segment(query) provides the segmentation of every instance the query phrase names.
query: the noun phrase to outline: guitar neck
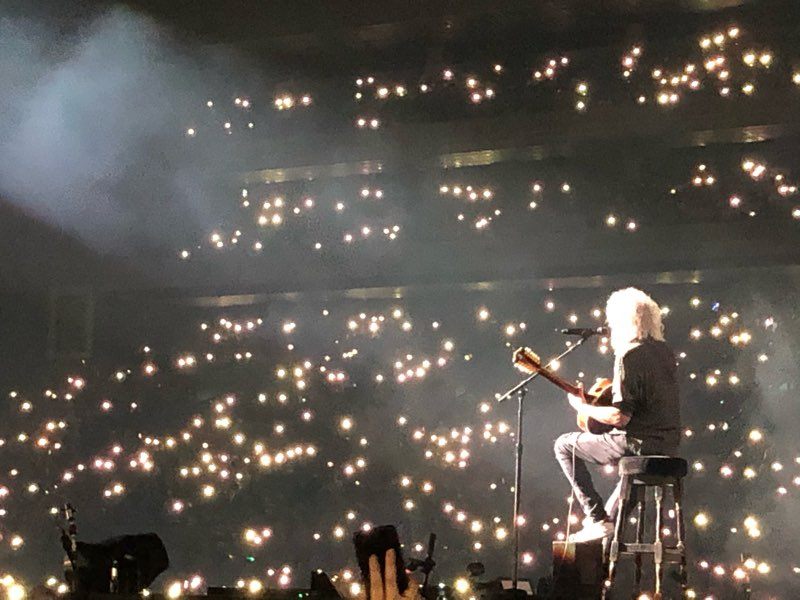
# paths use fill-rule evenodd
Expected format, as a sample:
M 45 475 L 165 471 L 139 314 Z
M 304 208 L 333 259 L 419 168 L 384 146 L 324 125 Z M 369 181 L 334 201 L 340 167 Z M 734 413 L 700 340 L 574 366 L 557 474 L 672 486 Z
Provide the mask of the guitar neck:
M 540 375 L 569 394 L 577 395 L 581 395 L 581 388 L 567 381 L 548 369 L 543 367 L 538 370 Z

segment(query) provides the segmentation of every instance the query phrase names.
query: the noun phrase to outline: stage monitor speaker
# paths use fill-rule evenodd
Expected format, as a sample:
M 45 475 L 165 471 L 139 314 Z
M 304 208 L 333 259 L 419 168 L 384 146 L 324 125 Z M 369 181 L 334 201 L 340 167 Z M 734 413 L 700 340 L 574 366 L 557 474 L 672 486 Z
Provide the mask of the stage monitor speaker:
M 553 542 L 552 548 L 553 554 L 553 569 L 552 598 L 560 600 L 593 600 L 600 599 L 606 575 L 604 567 L 603 547 L 602 542 L 583 543 L 561 542 Z

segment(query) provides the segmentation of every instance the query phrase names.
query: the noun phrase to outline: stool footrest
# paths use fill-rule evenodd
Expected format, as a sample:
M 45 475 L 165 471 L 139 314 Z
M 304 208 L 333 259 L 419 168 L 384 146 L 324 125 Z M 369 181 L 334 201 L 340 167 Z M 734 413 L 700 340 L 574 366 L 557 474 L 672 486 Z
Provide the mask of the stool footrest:
M 642 543 L 619 543 L 618 552 L 619 556 L 634 556 L 638 554 L 645 554 L 650 555 L 654 554 L 654 544 Z M 662 548 L 663 557 L 665 561 L 681 561 L 683 553 L 676 547 Z

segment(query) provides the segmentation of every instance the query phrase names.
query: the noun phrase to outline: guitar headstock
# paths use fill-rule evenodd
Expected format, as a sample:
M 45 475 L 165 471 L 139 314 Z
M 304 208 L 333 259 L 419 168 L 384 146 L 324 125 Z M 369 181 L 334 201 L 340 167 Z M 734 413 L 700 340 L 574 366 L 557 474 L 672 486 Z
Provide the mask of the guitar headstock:
M 519 369 L 528 373 L 533 373 L 541 370 L 542 366 L 540 357 L 528 347 L 520 347 L 514 351 L 512 359 L 513 365 Z

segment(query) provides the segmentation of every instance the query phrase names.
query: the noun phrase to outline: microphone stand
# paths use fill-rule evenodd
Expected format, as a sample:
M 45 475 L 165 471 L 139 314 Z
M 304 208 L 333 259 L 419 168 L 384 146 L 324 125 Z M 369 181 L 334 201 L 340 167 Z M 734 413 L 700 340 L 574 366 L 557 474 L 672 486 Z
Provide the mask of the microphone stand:
M 522 466 L 523 452 L 522 436 L 523 432 L 524 400 L 526 396 L 528 384 L 540 375 L 538 370 L 521 381 L 498 398 L 497 402 L 502 402 L 516 395 L 518 400 L 517 414 L 515 473 L 513 523 L 513 535 L 514 539 L 513 554 L 512 594 L 516 595 L 518 584 L 519 562 L 519 540 L 520 536 L 518 520 L 521 502 Z M 583 336 L 559 355 L 546 364 L 543 368 L 547 368 L 556 363 L 582 345 L 591 337 L 592 333 Z

